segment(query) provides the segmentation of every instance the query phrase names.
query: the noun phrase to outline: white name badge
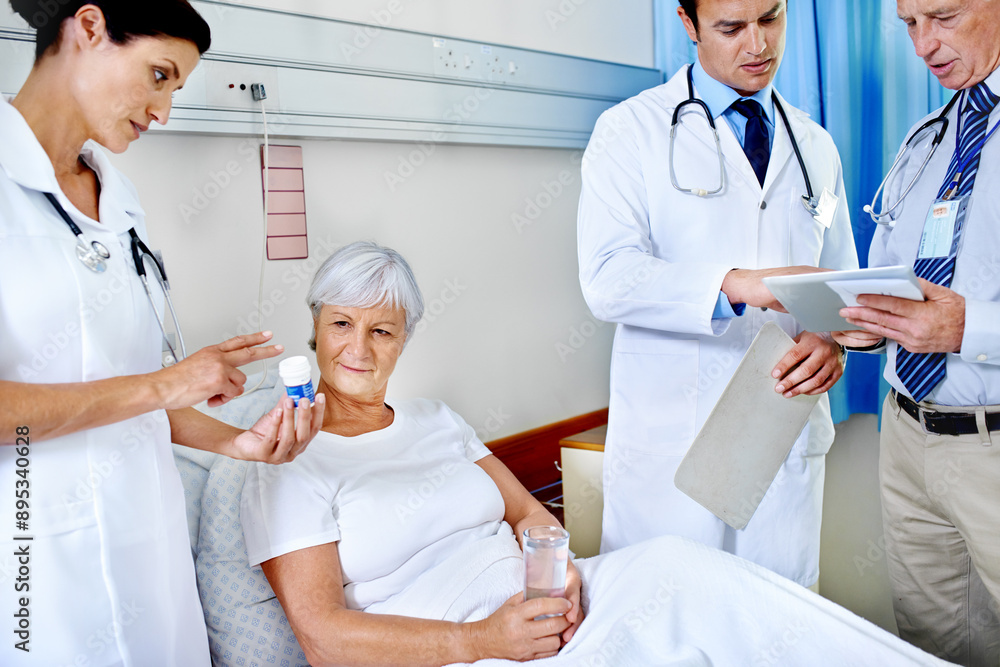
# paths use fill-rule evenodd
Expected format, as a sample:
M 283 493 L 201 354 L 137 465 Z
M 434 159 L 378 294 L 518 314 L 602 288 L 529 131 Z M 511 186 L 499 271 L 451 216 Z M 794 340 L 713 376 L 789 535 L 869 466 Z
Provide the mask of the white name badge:
M 961 224 L 971 196 L 966 196 L 949 200 L 937 200 L 931 206 L 926 219 L 918 252 L 918 259 L 943 258 L 949 257 L 955 252 L 961 235 Z
M 831 228 L 839 200 L 839 198 L 831 192 L 828 188 L 824 188 L 820 198 L 814 218 L 826 228 Z

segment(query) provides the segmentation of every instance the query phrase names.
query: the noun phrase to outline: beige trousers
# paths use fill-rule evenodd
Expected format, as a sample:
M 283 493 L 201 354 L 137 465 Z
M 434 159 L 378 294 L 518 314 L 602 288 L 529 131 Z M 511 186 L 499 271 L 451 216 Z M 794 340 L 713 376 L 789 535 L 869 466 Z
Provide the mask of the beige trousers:
M 884 404 L 880 457 L 880 473 L 884 531 L 895 614 L 901 637 L 933 654 L 962 665 L 997 667 L 1000 663 L 1000 471 L 1000 431 L 988 435 L 942 436 L 924 433 L 922 425 L 901 410 L 890 393 Z M 971 412 L 969 408 L 934 407 L 940 411 Z

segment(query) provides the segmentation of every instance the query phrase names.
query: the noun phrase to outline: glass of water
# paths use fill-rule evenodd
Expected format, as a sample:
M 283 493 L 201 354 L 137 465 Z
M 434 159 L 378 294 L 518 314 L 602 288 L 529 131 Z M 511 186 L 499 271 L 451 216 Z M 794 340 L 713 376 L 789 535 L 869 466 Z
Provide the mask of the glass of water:
M 560 527 L 552 526 L 532 526 L 523 532 L 523 554 L 525 570 L 525 601 L 542 597 L 565 597 L 565 592 L 569 551 L 569 533 Z

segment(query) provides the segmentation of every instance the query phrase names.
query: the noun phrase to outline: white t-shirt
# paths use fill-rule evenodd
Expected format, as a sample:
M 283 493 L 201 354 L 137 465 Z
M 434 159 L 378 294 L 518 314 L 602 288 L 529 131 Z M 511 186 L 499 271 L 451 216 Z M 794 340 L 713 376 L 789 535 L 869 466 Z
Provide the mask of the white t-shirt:
M 390 598 L 463 546 L 496 534 L 505 514 L 504 500 L 492 479 L 474 462 L 491 454 L 469 425 L 440 401 L 419 399 L 394 403 L 394 422 L 384 429 L 354 437 L 344 437 L 322 432 L 295 461 L 278 466 L 257 463 L 249 467 L 242 497 L 241 517 L 251 566 L 293 551 L 337 541 L 348 608 L 359 610 Z

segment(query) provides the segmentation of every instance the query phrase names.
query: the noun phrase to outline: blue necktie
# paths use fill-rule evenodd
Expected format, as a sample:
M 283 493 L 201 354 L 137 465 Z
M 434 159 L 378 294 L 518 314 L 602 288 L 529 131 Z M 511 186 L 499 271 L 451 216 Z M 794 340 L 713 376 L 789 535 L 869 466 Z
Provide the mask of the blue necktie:
M 769 132 L 762 106 L 757 101 L 750 99 L 740 99 L 733 103 L 730 108 L 747 118 L 743 147 L 745 153 L 762 187 L 763 186 L 770 157 L 770 145 Z
M 958 152 L 952 158 L 946 178 L 939 191 L 938 198 L 943 197 L 957 176 L 962 160 L 967 160 L 959 180 L 955 198 L 972 193 L 979 167 L 982 150 L 986 140 L 990 114 L 1000 99 L 990 91 L 984 81 L 970 89 L 965 107 Z M 915 401 L 922 401 L 946 376 L 946 355 L 942 353 L 912 353 L 898 345 L 896 359 L 896 375 Z M 954 249 L 948 258 L 917 258 L 914 269 L 917 276 L 946 287 L 950 286 L 954 275 L 957 257 Z M 964 224 L 964 213 L 956 222 L 960 235 Z

